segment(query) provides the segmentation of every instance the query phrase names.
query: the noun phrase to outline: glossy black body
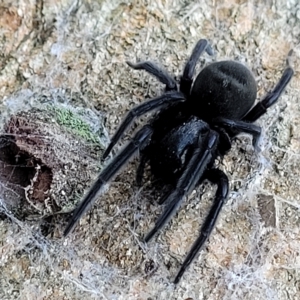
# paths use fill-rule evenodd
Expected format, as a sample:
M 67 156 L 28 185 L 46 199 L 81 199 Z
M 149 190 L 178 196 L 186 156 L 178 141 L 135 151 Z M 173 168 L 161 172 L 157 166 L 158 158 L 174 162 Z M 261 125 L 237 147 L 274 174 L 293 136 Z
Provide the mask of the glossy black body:
M 103 158 L 107 157 L 112 149 L 135 118 L 153 110 L 158 111 L 151 121 L 140 129 L 131 140 L 110 162 L 101 172 L 93 185 L 76 209 L 64 233 L 65 236 L 72 230 L 80 218 L 92 205 L 104 188 L 136 152 L 140 153 L 140 162 L 137 172 L 137 183 L 141 185 L 145 164 L 150 164 L 153 175 L 167 184 L 169 188 L 158 202 L 166 204 L 163 212 L 156 222 L 152 230 L 143 238 L 147 243 L 174 215 L 187 195 L 198 185 L 206 179 L 217 185 L 217 190 L 210 210 L 200 230 L 198 238 L 192 246 L 175 278 L 174 283 L 178 283 L 186 269 L 201 249 L 213 229 L 228 195 L 229 187 L 229 182 L 225 173 L 213 166 L 216 156 L 223 156 L 231 147 L 232 140 L 237 134 L 244 132 L 252 135 L 254 148 L 262 131 L 260 127 L 253 124 L 271 106 L 276 103 L 285 88 L 293 76 L 293 71 L 287 59 L 287 65 L 277 85 L 259 102 L 254 106 L 257 91 L 254 77 L 247 67 L 237 62 L 231 61 L 224 61 L 210 64 L 206 67 L 194 78 L 195 67 L 200 55 L 205 51 L 212 56 L 212 51 L 206 39 L 198 42 L 186 64 L 179 83 L 165 71 L 153 63 L 148 61 L 134 64 L 128 62 L 129 67 L 139 70 L 144 70 L 151 74 L 166 86 L 166 92 L 162 95 L 147 101 L 130 110 L 114 135 L 109 146 L 104 153 Z
M 254 104 L 257 92 L 256 83 L 252 74 L 246 66 L 234 61 L 223 61 L 211 64 L 205 67 L 198 75 L 193 84 L 190 94 L 186 96 L 187 101 L 178 103 L 161 111 L 151 124 L 153 131 L 151 142 L 149 146 L 141 153 L 149 159 L 153 175 L 167 183 L 175 183 L 181 175 L 190 156 L 189 150 L 193 145 L 197 144 L 197 138 L 204 140 L 210 128 L 214 128 L 214 119 L 221 117 L 233 120 L 241 120 Z M 219 145 L 220 149 L 216 155 L 223 155 L 230 148 Z M 204 145 L 201 141 L 197 145 Z

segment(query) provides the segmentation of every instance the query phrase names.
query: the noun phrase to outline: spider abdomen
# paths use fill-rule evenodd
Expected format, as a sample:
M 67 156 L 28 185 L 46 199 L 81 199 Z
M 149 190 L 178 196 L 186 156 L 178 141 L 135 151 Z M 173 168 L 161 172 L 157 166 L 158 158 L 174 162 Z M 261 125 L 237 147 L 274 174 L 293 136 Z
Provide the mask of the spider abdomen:
M 250 70 L 240 63 L 233 61 L 221 61 L 209 65 L 202 70 L 195 79 L 191 92 L 190 99 L 190 104 L 195 112 L 197 110 L 197 116 L 205 121 L 209 121 L 216 117 L 222 117 L 235 120 L 239 120 L 248 112 L 255 102 L 257 91 L 256 82 Z

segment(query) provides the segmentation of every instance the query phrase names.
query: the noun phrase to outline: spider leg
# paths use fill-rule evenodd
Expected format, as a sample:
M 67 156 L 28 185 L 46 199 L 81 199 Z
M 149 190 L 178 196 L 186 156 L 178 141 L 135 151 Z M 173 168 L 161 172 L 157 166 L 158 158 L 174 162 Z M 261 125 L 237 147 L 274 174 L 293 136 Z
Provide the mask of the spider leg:
M 93 185 L 74 212 L 64 232 L 65 237 L 74 227 L 77 223 L 81 217 L 91 206 L 95 201 L 98 195 L 102 193 L 106 185 L 113 177 L 127 162 L 134 154 L 134 153 L 146 143 L 151 135 L 153 130 L 150 126 L 146 125 L 136 133 L 134 137 L 112 160 L 101 172 Z
M 200 39 L 197 43 L 193 50 L 191 55 L 185 66 L 182 77 L 181 76 L 180 87 L 180 91 L 186 95 L 189 95 L 191 88 L 193 80 L 193 77 L 197 61 L 204 51 L 206 51 L 209 55 L 213 55 L 213 51 L 211 47 L 206 39 Z
M 218 148 L 218 153 L 219 151 L 220 155 L 225 155 L 231 148 L 231 139 L 229 135 L 225 129 L 220 127 L 215 130 L 219 133 L 220 140 Z
M 170 76 L 167 72 L 152 62 L 151 61 L 147 61 L 134 64 L 128 61 L 125 62 L 132 68 L 136 70 L 144 70 L 146 71 L 155 77 L 162 83 L 166 85 L 166 91 L 177 90 L 177 85 L 175 79 Z
M 232 120 L 221 117 L 213 120 L 213 124 L 229 130 L 230 132 L 234 132 L 236 134 L 235 135 L 239 133 L 244 132 L 252 135 L 253 139 L 252 138 L 252 143 L 254 148 L 257 148 L 258 141 L 261 134 L 261 128 L 258 126 L 244 121 Z
M 210 181 L 218 186 L 215 198 L 212 206 L 209 213 L 206 218 L 201 228 L 199 236 L 192 246 L 180 269 L 175 278 L 174 283 L 177 284 L 187 268 L 191 263 L 206 241 L 209 237 L 214 227 L 219 214 L 227 198 L 229 187 L 228 179 L 224 172 L 220 170 L 216 169 L 212 169 L 205 173 L 205 177 Z
M 184 95 L 179 92 L 175 91 L 170 91 L 172 92 L 167 92 L 161 96 L 151 99 L 135 107 L 131 110 L 129 112 L 113 136 L 109 145 L 103 154 L 102 159 L 105 159 L 109 154 L 112 149 L 121 137 L 122 135 L 135 118 L 140 116 L 152 110 L 160 108 L 177 102 L 184 101 Z
M 162 201 L 167 203 L 166 207 L 164 211 L 157 221 L 153 229 L 148 233 L 144 239 L 145 242 L 147 242 L 167 223 L 176 212 L 180 206 L 183 200 L 184 196 L 190 193 L 190 192 L 196 185 L 209 165 L 215 157 L 216 150 L 218 143 L 218 133 L 214 131 L 210 131 L 208 135 L 206 140 L 205 151 L 201 151 L 201 147 L 195 147 L 194 152 L 187 165 L 185 170 L 179 179 L 177 183 L 176 187 L 172 192 L 168 192 L 168 196 L 166 200 L 164 196 Z
M 288 55 L 287 62 L 287 66 L 282 75 L 279 81 L 272 91 L 271 91 L 258 103 L 242 118 L 243 121 L 250 122 L 254 122 L 264 114 L 265 114 L 268 108 L 276 103 L 284 90 L 290 81 L 294 73 L 293 69 L 290 65 L 289 61 L 290 57 L 292 54 L 292 50 L 291 50 Z

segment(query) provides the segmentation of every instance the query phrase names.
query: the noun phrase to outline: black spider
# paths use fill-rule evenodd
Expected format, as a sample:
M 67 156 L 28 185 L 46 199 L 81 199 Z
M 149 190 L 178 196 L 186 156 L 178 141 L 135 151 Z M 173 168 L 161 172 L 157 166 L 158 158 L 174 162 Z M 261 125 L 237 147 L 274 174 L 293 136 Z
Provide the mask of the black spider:
M 65 236 L 71 231 L 81 217 L 93 203 L 104 187 L 129 159 L 137 152 L 141 152 L 141 158 L 137 173 L 137 184 L 141 183 L 145 165 L 149 163 L 154 176 L 163 180 L 170 187 L 167 193 L 160 199 L 159 203 L 166 203 L 164 211 L 157 221 L 154 227 L 143 240 L 147 242 L 170 220 L 180 206 L 184 199 L 195 187 L 206 179 L 217 185 L 216 195 L 211 209 L 202 226 L 199 236 L 193 245 L 175 279 L 173 283 L 178 283 L 184 272 L 199 251 L 210 234 L 228 194 L 228 178 L 221 170 L 214 168 L 214 162 L 217 156 L 223 156 L 231 147 L 232 140 L 237 134 L 244 132 L 252 135 L 254 148 L 261 133 L 261 128 L 253 123 L 266 112 L 269 107 L 276 103 L 279 97 L 293 76 L 293 71 L 287 58 L 287 66 L 275 88 L 253 107 L 257 92 L 256 82 L 251 72 L 243 64 L 233 61 L 224 61 L 212 63 L 206 67 L 193 79 L 196 64 L 201 54 L 205 51 L 212 56 L 212 50 L 207 40 L 201 39 L 196 45 L 184 69 L 179 86 L 174 78 L 153 63 L 148 61 L 135 64 L 127 62 L 130 67 L 147 71 L 154 76 L 161 82 L 166 85 L 166 91 L 163 95 L 145 102 L 132 109 L 125 118 L 112 138 L 111 142 L 104 154 L 103 159 L 107 157 L 114 146 L 134 119 L 152 110 L 159 110 L 155 117 L 138 131 L 131 140 L 111 161 L 101 172 L 97 180 L 76 209 L 64 233 Z

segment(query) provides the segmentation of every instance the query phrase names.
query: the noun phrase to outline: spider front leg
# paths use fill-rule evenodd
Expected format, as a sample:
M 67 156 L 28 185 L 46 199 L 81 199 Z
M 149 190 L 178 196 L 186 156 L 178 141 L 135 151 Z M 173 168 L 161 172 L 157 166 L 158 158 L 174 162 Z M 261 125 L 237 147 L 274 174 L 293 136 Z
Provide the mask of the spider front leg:
M 131 110 L 129 112 L 121 124 L 112 138 L 110 143 L 103 155 L 101 159 L 105 159 L 109 154 L 112 149 L 135 118 L 140 116 L 152 110 L 162 108 L 167 105 L 182 101 L 184 100 L 184 95 L 179 92 L 175 91 L 171 91 L 164 94 L 163 95 L 147 101 L 137 106 Z
M 213 51 L 211 47 L 206 39 L 202 39 L 200 40 L 199 40 L 194 48 L 192 53 L 190 57 L 185 66 L 180 82 L 180 91 L 186 95 L 189 95 L 193 81 L 193 77 L 196 65 L 197 62 L 204 51 L 206 51 L 209 55 L 213 56 Z
M 97 197 L 104 189 L 106 185 L 117 173 L 128 161 L 140 148 L 145 145 L 149 139 L 152 133 L 153 129 L 148 125 L 146 125 L 136 133 L 134 137 L 123 149 L 119 154 L 115 156 L 109 164 L 102 170 L 97 179 L 82 201 L 76 209 L 71 218 L 64 232 L 65 237 L 75 226 L 84 213 L 88 210 L 95 201 Z
M 290 64 L 290 57 L 292 54 L 292 50 L 291 50 L 288 55 L 287 62 L 287 66 L 282 76 L 277 84 L 274 89 L 270 92 L 258 103 L 244 116 L 242 120 L 248 122 L 254 122 L 264 114 L 265 114 L 268 108 L 276 103 L 284 90 L 290 81 L 294 73 L 294 71 Z
M 209 237 L 214 227 L 218 217 L 224 204 L 226 200 L 228 195 L 229 187 L 228 179 L 224 172 L 218 169 L 212 169 L 206 172 L 205 177 L 207 179 L 218 186 L 215 198 L 212 206 L 209 213 L 204 222 L 201 228 L 199 236 L 192 246 L 179 271 L 175 278 L 174 283 L 177 284 L 187 268 L 191 263 L 206 241 Z
M 169 192 L 167 197 L 163 197 L 163 202 L 167 203 L 164 211 L 161 216 L 157 220 L 153 229 L 148 233 L 144 239 L 145 242 L 147 242 L 167 223 L 176 212 L 180 206 L 183 201 L 184 196 L 188 195 L 191 191 L 199 182 L 204 173 L 208 166 L 212 161 L 215 158 L 219 137 L 218 133 L 214 131 L 209 131 L 207 137 L 205 141 L 205 145 L 194 145 L 194 151 L 187 165 L 185 170 L 179 179 L 174 190 Z M 203 151 L 201 146 L 203 146 L 205 150 Z M 203 142 L 199 139 L 201 144 Z

